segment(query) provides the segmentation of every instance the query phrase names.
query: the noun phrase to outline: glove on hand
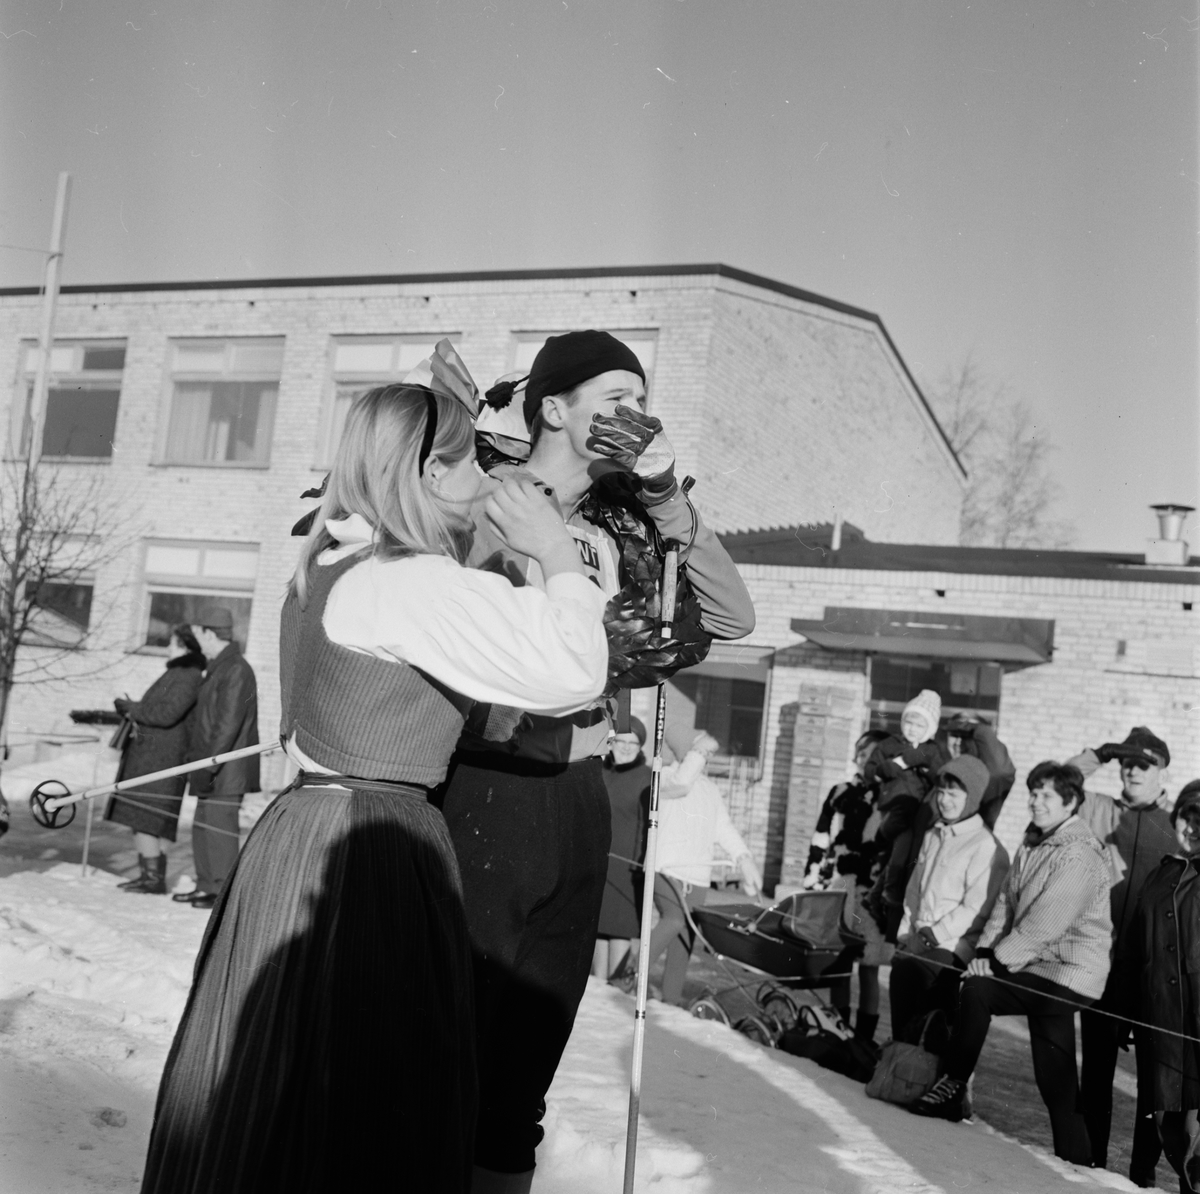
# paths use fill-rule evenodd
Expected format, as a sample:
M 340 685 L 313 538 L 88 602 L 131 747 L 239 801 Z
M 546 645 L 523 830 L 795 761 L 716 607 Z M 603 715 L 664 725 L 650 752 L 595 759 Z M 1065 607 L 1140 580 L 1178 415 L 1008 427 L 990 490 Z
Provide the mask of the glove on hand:
M 1094 749 L 1094 753 L 1101 764 L 1106 764 L 1119 758 L 1126 753 L 1121 743 L 1106 743 Z
M 131 707 L 133 702 L 126 698 L 114 698 L 113 705 L 117 713 L 123 716 L 127 715 Z
M 663 431 L 661 421 L 632 408 L 618 405 L 613 416 L 594 415 L 587 447 L 634 473 L 642 483 L 642 499 L 648 504 L 658 504 L 672 497 L 677 489 L 674 473 L 675 454 Z

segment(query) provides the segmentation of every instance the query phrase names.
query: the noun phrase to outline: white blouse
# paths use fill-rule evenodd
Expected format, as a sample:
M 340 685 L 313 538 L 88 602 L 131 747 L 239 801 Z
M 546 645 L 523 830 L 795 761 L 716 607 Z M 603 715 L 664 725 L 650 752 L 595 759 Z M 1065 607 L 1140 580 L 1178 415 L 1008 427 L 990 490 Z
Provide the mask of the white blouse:
M 328 597 L 322 626 L 330 640 L 348 648 L 417 667 L 461 694 L 475 700 L 556 715 L 589 706 L 602 691 L 607 677 L 608 649 L 602 619 L 607 600 L 599 588 L 582 575 L 564 572 L 551 577 L 544 591 L 532 586 L 517 588 L 500 575 L 465 568 L 447 556 L 420 555 L 389 561 L 366 558 L 338 580 Z M 348 519 L 326 522 L 339 545 L 320 554 L 318 566 L 331 564 L 371 542 L 372 530 L 357 514 Z

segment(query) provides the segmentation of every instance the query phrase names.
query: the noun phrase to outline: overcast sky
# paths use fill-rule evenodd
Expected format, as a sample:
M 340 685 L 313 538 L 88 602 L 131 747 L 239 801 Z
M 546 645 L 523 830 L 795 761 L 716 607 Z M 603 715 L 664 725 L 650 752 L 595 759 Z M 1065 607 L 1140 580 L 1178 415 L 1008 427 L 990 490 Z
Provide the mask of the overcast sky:
M 1049 439 L 1079 547 L 1138 551 L 1155 526 L 1146 505 L 1170 499 L 1200 506 L 1197 73 L 1200 2 L 872 0 L 435 0 L 5 1 L 0 14 L 0 243 L 35 247 L 47 242 L 57 171 L 74 175 L 64 283 L 723 262 L 878 312 L 919 380 L 927 383 L 968 357 L 1033 405 Z M 0 248 L 0 286 L 37 283 L 41 265 L 36 255 Z

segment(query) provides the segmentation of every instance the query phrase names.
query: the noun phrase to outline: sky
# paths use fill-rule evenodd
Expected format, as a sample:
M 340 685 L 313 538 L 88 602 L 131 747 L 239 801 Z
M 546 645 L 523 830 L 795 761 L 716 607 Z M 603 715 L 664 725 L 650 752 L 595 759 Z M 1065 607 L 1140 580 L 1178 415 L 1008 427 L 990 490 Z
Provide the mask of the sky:
M 986 0 L 409 0 L 0 0 L 0 244 L 35 248 L 48 242 L 57 172 L 73 174 L 64 284 L 722 262 L 879 313 L 918 381 L 927 386 L 967 359 L 1034 409 L 1080 548 L 1138 552 L 1156 529 L 1148 504 L 1172 500 L 1200 507 L 1200 161 L 1197 72 L 1200 0 Z M 40 256 L 0 247 L 0 287 L 38 283 Z M 1200 515 L 1188 536 L 1200 552 Z

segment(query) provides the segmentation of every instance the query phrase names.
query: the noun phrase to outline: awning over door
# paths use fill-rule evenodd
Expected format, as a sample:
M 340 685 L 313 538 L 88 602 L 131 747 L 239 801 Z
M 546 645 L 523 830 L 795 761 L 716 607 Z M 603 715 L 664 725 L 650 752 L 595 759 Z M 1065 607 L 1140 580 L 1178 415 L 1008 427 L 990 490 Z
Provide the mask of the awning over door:
M 1054 620 L 994 617 L 977 615 L 837 607 L 826 607 L 823 620 L 792 619 L 791 629 L 821 647 L 832 650 L 861 651 L 890 656 L 918 656 L 926 658 L 1000 663 L 1017 668 L 1049 662 L 1053 652 Z

